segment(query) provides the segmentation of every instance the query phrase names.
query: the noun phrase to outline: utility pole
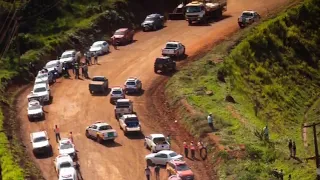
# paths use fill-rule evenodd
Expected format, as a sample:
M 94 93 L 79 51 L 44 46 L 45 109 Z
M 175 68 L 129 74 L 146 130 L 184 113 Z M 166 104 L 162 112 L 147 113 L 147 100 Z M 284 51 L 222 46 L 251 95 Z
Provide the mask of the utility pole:
M 319 161 L 319 155 L 318 146 L 317 139 L 316 126 L 320 124 L 320 123 L 314 123 L 310 125 L 305 125 L 303 126 L 307 128 L 309 127 L 313 127 L 314 140 L 315 152 L 316 163 L 317 171 L 317 180 L 320 180 L 320 174 L 318 174 L 319 164 L 320 166 Z

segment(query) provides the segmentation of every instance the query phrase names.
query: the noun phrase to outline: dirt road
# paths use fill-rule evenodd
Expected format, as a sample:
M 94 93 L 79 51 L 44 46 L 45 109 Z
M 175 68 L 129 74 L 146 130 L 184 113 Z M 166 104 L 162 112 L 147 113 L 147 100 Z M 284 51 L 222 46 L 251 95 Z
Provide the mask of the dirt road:
M 60 79 L 51 87 L 53 96 L 53 101 L 51 105 L 45 107 L 46 115 L 46 120 L 39 122 L 29 122 L 26 115 L 27 95 L 30 91 L 29 89 L 22 93 L 18 100 L 18 114 L 21 119 L 21 128 L 24 142 L 32 157 L 31 146 L 29 142 L 29 133 L 41 130 L 47 130 L 51 139 L 50 140 L 53 146 L 55 155 L 50 158 L 39 159 L 33 158 L 43 173 L 44 177 L 49 180 L 56 179 L 56 176 L 52 162 L 57 153 L 57 146 L 54 138 L 53 129 L 55 124 L 59 125 L 62 133 L 62 138 L 71 130 L 74 135 L 74 139 L 78 153 L 83 179 L 92 180 L 100 179 L 121 180 L 140 180 L 144 179 L 144 171 L 145 165 L 144 156 L 150 152 L 143 147 L 143 137 L 128 137 L 124 136 L 120 129 L 117 121 L 114 117 L 113 111 L 113 107 L 109 102 L 109 96 L 91 96 L 88 90 L 88 80 L 76 80 L 72 78 L 71 80 L 65 79 Z M 100 65 L 94 65 L 89 68 L 89 72 L 90 76 L 101 75 L 108 77 L 111 86 L 123 85 L 124 81 L 130 76 L 135 76 L 140 78 L 143 83 L 144 94 L 140 96 L 127 96 L 134 101 L 134 108 L 140 118 L 144 135 L 156 132 L 166 134 L 166 130 L 160 127 L 157 123 L 153 123 L 155 118 L 152 113 L 155 111 L 156 106 L 146 106 L 146 100 L 156 98 L 157 94 L 151 93 L 147 93 L 151 88 L 155 88 L 158 84 L 152 83 L 160 76 L 153 73 L 153 65 L 154 59 L 160 55 L 160 51 L 167 40 L 177 40 L 186 45 L 187 53 L 189 56 L 194 54 L 204 47 L 227 37 L 238 29 L 237 22 L 237 18 L 242 10 L 253 9 L 264 15 L 270 10 L 288 3 L 288 0 L 228 0 L 228 11 L 224 14 L 229 16 L 218 22 L 213 23 L 209 26 L 188 26 L 188 23 L 184 21 L 169 21 L 164 29 L 154 32 L 142 33 L 137 33 L 135 37 L 135 42 L 130 45 L 114 50 L 108 55 L 99 58 Z M 118 131 L 119 136 L 114 144 L 106 145 L 102 145 L 86 138 L 85 133 L 86 126 L 101 119 L 111 124 Z M 213 179 L 210 173 L 205 172 L 206 166 L 200 162 L 196 162 L 191 165 L 195 172 L 198 179 L 205 180 Z M 166 179 L 165 177 L 166 173 L 162 170 L 162 179 Z M 173 148 L 180 152 L 180 149 L 176 146 Z M 161 118 L 161 111 L 157 118 Z

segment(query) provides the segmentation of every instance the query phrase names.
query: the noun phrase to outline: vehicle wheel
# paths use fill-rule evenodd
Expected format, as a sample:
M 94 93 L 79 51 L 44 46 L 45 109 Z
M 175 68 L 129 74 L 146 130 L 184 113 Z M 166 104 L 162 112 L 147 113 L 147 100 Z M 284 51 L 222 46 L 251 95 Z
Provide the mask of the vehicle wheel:
M 101 144 L 102 143 L 102 139 L 98 136 L 97 137 L 97 142 Z
M 90 138 L 90 135 L 88 131 L 87 130 L 85 134 L 87 138 Z
M 149 158 L 147 161 L 147 165 L 149 166 L 153 166 L 154 164 Z

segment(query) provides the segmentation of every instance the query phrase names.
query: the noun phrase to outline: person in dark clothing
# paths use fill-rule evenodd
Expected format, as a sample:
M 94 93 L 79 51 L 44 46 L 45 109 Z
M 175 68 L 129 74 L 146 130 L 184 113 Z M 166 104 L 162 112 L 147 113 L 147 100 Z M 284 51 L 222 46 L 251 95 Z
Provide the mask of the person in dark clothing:
M 98 53 L 95 53 L 94 56 L 94 63 L 97 64 L 98 64 Z
M 183 145 L 185 157 L 189 158 L 188 157 L 188 153 L 189 149 L 188 151 L 188 146 L 186 142 L 183 142 Z
M 61 139 L 60 134 L 60 130 L 57 125 L 55 125 L 54 130 L 54 131 L 56 138 L 56 142 L 58 143 Z
M 33 62 L 29 62 L 29 72 L 35 76 L 36 76 L 36 70 L 35 66 Z
M 70 76 L 68 69 L 68 66 L 66 62 L 64 62 L 63 65 L 63 73 L 64 77 L 69 78 Z
M 75 62 L 73 62 L 72 65 L 72 71 L 75 76 L 75 71 L 76 73 L 75 68 Z
M 75 79 L 79 79 L 79 73 L 80 75 L 79 68 L 80 68 L 78 63 L 76 61 L 75 66 Z
M 160 167 L 161 166 L 157 165 L 154 170 L 155 170 L 155 174 L 156 180 L 160 180 Z
M 290 156 L 291 158 L 293 153 L 292 152 L 293 149 L 291 148 L 293 147 L 292 140 L 290 138 L 288 146 L 290 152 Z
M 145 173 L 147 180 L 150 180 L 151 172 L 150 168 L 147 166 L 145 170 Z
M 291 174 L 289 174 L 288 179 L 289 180 L 291 180 Z
M 294 157 L 296 157 L 296 145 L 294 141 L 293 142 L 292 148 L 293 156 Z
M 117 39 L 113 38 L 111 39 L 111 43 L 115 50 L 117 50 L 117 47 L 116 40 Z

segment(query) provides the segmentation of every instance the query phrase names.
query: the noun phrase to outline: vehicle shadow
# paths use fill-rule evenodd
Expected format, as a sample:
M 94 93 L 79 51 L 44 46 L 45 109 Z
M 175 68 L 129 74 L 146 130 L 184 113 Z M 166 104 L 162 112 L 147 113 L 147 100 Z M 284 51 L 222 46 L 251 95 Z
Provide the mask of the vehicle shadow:
M 111 88 L 108 88 L 107 91 L 103 92 L 105 93 L 102 92 L 98 93 L 94 93 L 90 95 L 94 96 L 106 96 L 111 92 Z
M 106 147 L 110 147 L 108 148 L 114 147 L 118 147 L 123 146 L 115 141 L 104 141 L 100 144 Z
M 210 26 L 214 23 L 221 21 L 228 18 L 233 17 L 230 15 L 223 15 L 219 18 L 212 18 L 208 19 L 208 23 L 201 23 L 203 22 L 194 23 L 188 26 Z
M 145 134 L 144 136 L 143 132 L 139 132 L 141 133 L 128 133 L 124 135 L 129 139 L 134 140 L 140 140 L 145 138 Z
M 52 145 L 50 151 L 46 153 L 42 153 L 40 154 L 41 153 L 37 154 L 33 153 L 36 158 L 39 159 L 45 159 L 53 157 L 53 152 Z
M 127 96 L 140 96 L 144 94 L 145 90 L 143 89 L 142 88 L 140 92 L 130 93 L 126 93 Z
M 40 118 L 36 118 L 28 120 L 31 122 L 41 122 L 46 120 L 45 115 L 44 113 L 44 116 Z M 46 113 L 48 112 L 43 111 Z
M 189 55 L 185 54 L 181 57 L 172 58 L 173 60 L 178 61 L 186 60 L 188 57 L 188 56 Z
M 161 72 L 159 73 L 160 72 L 156 73 L 163 76 L 171 77 L 176 73 L 180 71 L 178 70 L 177 70 L 173 72 Z

